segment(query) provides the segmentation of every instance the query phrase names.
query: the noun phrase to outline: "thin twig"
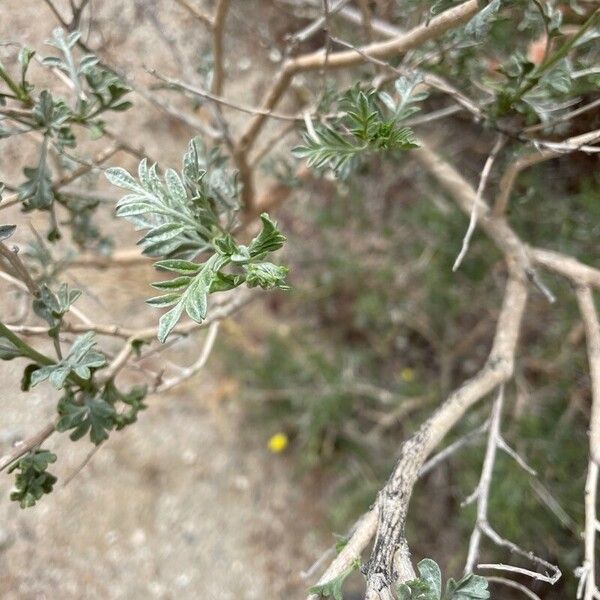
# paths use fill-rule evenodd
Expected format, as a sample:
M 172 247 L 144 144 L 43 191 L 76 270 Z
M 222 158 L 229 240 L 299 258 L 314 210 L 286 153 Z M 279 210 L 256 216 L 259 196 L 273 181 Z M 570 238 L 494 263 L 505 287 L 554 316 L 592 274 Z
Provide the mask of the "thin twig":
M 32 278 L 27 268 L 19 256 L 19 249 L 15 245 L 11 251 L 3 242 L 0 242 L 0 255 L 4 257 L 14 269 L 15 273 L 22 281 L 31 295 L 36 296 L 39 294 L 39 288 Z
M 219 327 L 219 321 L 214 321 L 209 327 L 207 337 L 202 348 L 199 358 L 189 367 L 183 370 L 182 373 L 175 377 L 162 383 L 155 388 L 154 393 L 159 393 L 167 391 L 178 385 L 182 382 L 190 378 L 204 367 L 212 351 L 217 335 Z
M 500 428 L 502 408 L 504 397 L 504 385 L 500 385 L 497 397 L 493 405 L 490 423 L 488 440 L 485 457 L 481 473 L 480 479 L 476 487 L 475 494 L 468 499 L 477 498 L 477 523 L 471 535 L 466 563 L 464 569 L 465 575 L 472 572 L 479 553 L 479 549 L 482 535 L 481 527 L 478 525 L 487 521 L 487 511 L 493 471 L 500 434 Z
M 579 572 L 584 591 L 583 596 L 584 600 L 592 600 L 598 592 L 596 581 L 595 566 L 596 560 L 595 549 L 598 519 L 596 513 L 596 503 L 598 483 L 600 454 L 600 324 L 596 310 L 592 293 L 590 286 L 583 286 L 576 289 L 577 298 L 585 329 L 592 391 L 592 407 L 590 421 L 590 454 L 587 477 L 585 487 L 585 502 L 584 562 Z
M 457 271 L 468 251 L 471 238 L 475 230 L 477 224 L 479 203 L 482 202 L 482 196 L 486 186 L 492 167 L 497 155 L 504 143 L 504 136 L 499 135 L 494 146 L 487 159 L 484 165 L 471 211 L 469 223 L 466 233 L 463 239 L 461 249 L 452 267 L 453 272 Z
M 219 0 L 215 12 L 212 29 L 213 39 L 213 73 L 211 89 L 212 94 L 219 97 L 222 93 L 225 74 L 224 69 L 223 44 L 224 24 L 230 4 L 230 0 Z
M 48 424 L 34 435 L 18 443 L 11 451 L 0 458 L 0 472 L 30 451 L 38 447 L 55 432 L 55 423 L 53 422 Z
M 523 585 L 510 579 L 502 577 L 494 576 L 487 576 L 486 579 L 490 582 L 495 583 L 506 586 L 519 591 L 532 600 L 541 600 L 539 596 L 533 592 Z

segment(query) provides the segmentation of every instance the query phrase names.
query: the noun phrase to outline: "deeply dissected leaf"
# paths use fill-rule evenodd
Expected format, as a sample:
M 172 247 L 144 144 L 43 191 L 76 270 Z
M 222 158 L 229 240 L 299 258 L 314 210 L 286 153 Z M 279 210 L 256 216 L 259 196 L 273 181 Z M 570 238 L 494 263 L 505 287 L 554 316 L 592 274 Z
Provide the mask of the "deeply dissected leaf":
M 9 473 L 16 471 L 15 486 L 10 496 L 11 500 L 19 502 L 21 508 L 27 508 L 35 505 L 42 496 L 51 492 L 57 480 L 56 477 L 47 471 L 48 466 L 56 461 L 56 455 L 46 450 L 38 449 L 30 452 L 13 464 L 8 470 Z
M 33 300 L 33 311 L 50 325 L 49 333 L 53 338 L 58 334 L 58 330 L 63 317 L 69 310 L 71 306 L 81 295 L 81 290 L 70 289 L 66 283 L 62 283 L 55 294 L 46 284 L 41 284 L 39 296 Z
M 490 598 L 490 593 L 488 589 L 488 583 L 485 578 L 474 574 L 468 574 L 456 583 L 452 578 L 448 582 L 444 600 L 486 600 Z
M 285 278 L 288 272 L 286 267 L 276 265 L 272 263 L 264 262 L 266 263 L 260 263 L 245 265 L 244 269 L 246 273 L 246 282 L 249 287 L 259 287 L 266 289 L 278 288 L 284 290 L 290 289 L 285 283 Z
M 184 312 L 193 320 L 200 323 L 206 318 L 209 294 L 232 289 L 246 282 L 249 287 L 259 286 L 268 289 L 276 287 L 286 289 L 285 276 L 287 269 L 261 260 L 268 254 L 281 248 L 286 239 L 266 213 L 261 216 L 262 229 L 249 245 L 238 244 L 224 226 L 232 213 L 231 201 L 238 190 L 234 179 L 225 174 L 223 157 L 216 151 L 206 149 L 199 139 L 193 139 L 183 159 L 183 168 L 181 176 L 172 169 L 165 170 L 164 181 L 158 175 L 156 165 L 148 166 L 146 159 L 141 161 L 138 168 L 138 180 L 121 168 L 106 169 L 106 176 L 110 183 L 129 191 L 117 204 L 117 216 L 128 218 L 138 229 L 149 230 L 138 242 L 146 255 L 166 257 L 154 264 L 157 269 L 181 275 L 170 280 L 154 282 L 152 286 L 167 293 L 147 299 L 148 304 L 159 308 L 173 306 L 159 319 L 158 338 L 163 343 Z M 189 260 L 204 252 L 212 253 L 202 264 Z M 223 270 L 229 266 L 232 272 Z
M 88 332 L 75 340 L 67 356 L 59 362 L 55 364 L 42 367 L 31 374 L 31 385 L 35 386 L 48 379 L 55 388 L 60 389 L 63 387 L 68 377 L 73 374 L 85 381 L 91 377 L 92 369 L 101 368 L 106 362 L 104 355 L 91 349 L 96 344 L 94 332 Z
M 263 257 L 266 253 L 276 251 L 282 247 L 286 240 L 285 236 L 278 230 L 276 222 L 270 219 L 269 214 L 263 213 L 260 216 L 262 224 L 262 228 L 260 232 L 251 242 L 248 249 L 249 253 L 252 257 Z
M 464 31 L 466 36 L 472 38 L 477 41 L 481 41 L 488 33 L 491 23 L 497 14 L 501 6 L 502 0 L 492 0 L 488 4 L 473 17 L 467 24 Z
M 357 87 L 353 88 L 341 97 L 338 102 L 343 115 L 330 124 L 314 127 L 309 122 L 307 130 L 303 135 L 304 145 L 295 148 L 292 152 L 297 158 L 305 158 L 309 167 L 318 169 L 329 168 L 340 177 L 346 178 L 362 156 L 370 152 L 407 150 L 418 146 L 413 133 L 409 128 L 401 126 L 401 120 L 418 110 L 416 106 L 410 105 L 409 99 L 416 84 L 412 85 L 399 84 L 400 102 L 396 103 L 388 93 L 379 93 L 374 89 L 363 91 Z M 384 114 L 384 107 L 393 112 L 390 117 Z
M 116 413 L 114 407 L 101 396 L 85 393 L 81 399 L 77 399 L 70 393 L 66 393 L 59 402 L 58 409 L 60 417 L 56 425 L 57 431 L 65 431 L 72 430 L 70 437 L 74 441 L 80 439 L 89 432 L 91 442 L 97 445 L 109 437 L 109 431 L 116 426 L 115 417 Z
M 424 559 L 417 564 L 420 577 L 397 586 L 397 595 L 400 600 L 486 600 L 490 598 L 487 579 L 473 574 L 467 575 L 457 582 L 452 578 L 448 580 L 444 594 L 442 596 L 442 577 L 440 569 L 436 562 L 430 559 Z

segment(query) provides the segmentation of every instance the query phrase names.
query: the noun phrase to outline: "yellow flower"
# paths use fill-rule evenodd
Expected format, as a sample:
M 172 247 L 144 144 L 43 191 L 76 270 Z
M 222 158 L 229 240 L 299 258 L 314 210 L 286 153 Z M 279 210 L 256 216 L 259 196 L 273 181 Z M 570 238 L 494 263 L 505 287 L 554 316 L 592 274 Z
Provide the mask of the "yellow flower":
M 400 376 L 402 380 L 403 381 L 409 383 L 413 381 L 415 377 L 415 373 L 413 369 L 408 367 L 401 370 Z
M 284 451 L 288 445 L 289 441 L 287 435 L 284 433 L 280 432 L 275 434 L 269 439 L 268 443 L 268 447 L 271 452 L 276 454 L 280 453 Z

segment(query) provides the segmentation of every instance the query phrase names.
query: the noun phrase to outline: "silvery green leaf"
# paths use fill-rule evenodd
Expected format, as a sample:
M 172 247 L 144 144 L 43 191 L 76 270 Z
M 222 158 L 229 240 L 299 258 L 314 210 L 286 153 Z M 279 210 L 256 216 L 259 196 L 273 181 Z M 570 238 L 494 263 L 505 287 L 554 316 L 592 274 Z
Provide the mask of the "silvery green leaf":
M 266 262 L 260 263 L 250 264 L 243 267 L 246 274 L 246 282 L 249 287 L 260 287 L 264 289 L 268 289 L 277 288 L 285 290 L 290 289 L 285 283 L 285 278 L 289 269 L 285 267 Z
M 181 289 L 187 287 L 192 280 L 192 278 L 188 276 L 181 276 L 173 279 L 151 283 L 152 287 L 159 289 L 174 290 Z
M 261 232 L 252 240 L 249 246 L 249 253 L 253 256 L 258 256 L 268 252 L 272 252 L 281 248 L 286 240 L 285 236 L 282 235 L 277 228 L 277 223 L 270 219 L 268 213 L 262 213 L 260 217 L 262 224 Z
M 181 298 L 181 293 L 171 293 L 165 295 L 153 297 L 146 300 L 146 303 L 152 306 L 157 307 L 165 307 L 173 305 L 177 303 Z
M 173 309 L 162 315 L 159 321 L 157 336 L 158 340 L 162 343 L 165 342 L 169 334 L 175 326 L 182 314 L 184 309 L 184 303 L 180 301 Z
M 154 201 L 153 197 L 146 194 L 131 193 L 124 196 L 116 203 L 116 207 L 118 208 L 132 204 L 143 202 L 144 203 L 152 204 Z
M 79 71 L 82 73 L 89 69 L 98 64 L 99 58 L 93 55 L 86 55 L 81 58 L 79 65 Z
M 405 584 L 400 584 L 397 588 L 397 592 L 398 600 L 412 600 L 412 594 L 411 590 L 409 586 Z
M 49 381 L 53 387 L 60 390 L 63 386 L 69 374 L 70 370 L 66 367 L 62 366 L 58 366 L 50 372 L 49 377 Z M 90 377 L 88 372 L 88 376 L 86 379 Z
M 133 203 L 127 204 L 118 208 L 117 209 L 115 214 L 120 217 L 134 216 L 153 212 L 155 208 L 152 204 L 148 203 L 143 203 Z
M 216 292 L 227 291 L 235 288 L 244 283 L 245 277 L 241 275 L 234 275 L 217 272 L 213 278 L 210 287 L 210 293 Z
M 105 170 L 105 175 L 109 182 L 118 187 L 126 189 L 142 194 L 144 194 L 144 190 L 125 169 L 118 167 L 111 167 Z
M 186 291 L 185 308 L 188 315 L 191 319 L 199 323 L 205 319 L 208 305 L 208 296 L 214 273 L 209 266 L 205 266 L 202 272 L 195 278 Z
M 500 9 L 501 4 L 501 0 L 493 0 L 475 15 L 466 25 L 464 31 L 466 36 L 472 38 L 477 41 L 480 41 L 488 33 L 490 25 Z
M 172 206 L 185 205 L 187 202 L 187 195 L 184 187 L 177 173 L 172 169 L 167 169 L 165 173 L 165 179 L 169 193 L 173 201 Z
M 138 175 L 141 185 L 146 189 L 151 189 L 151 185 L 148 168 L 147 161 L 146 157 L 139 162 L 138 168 Z
M 144 244 L 143 255 L 152 256 L 158 257 L 172 254 L 185 244 L 185 239 L 175 238 L 174 239 L 155 242 L 153 243 L 148 243 Z
M 441 600 L 442 578 L 440 568 L 436 562 L 430 559 L 424 559 L 418 563 L 417 568 L 423 581 L 428 585 L 431 593 L 431 600 Z
M 84 356 L 88 353 L 95 344 L 95 334 L 90 331 L 78 337 L 73 344 L 69 352 L 68 357 L 73 359 L 75 361 L 79 361 Z
M 488 589 L 488 582 L 484 577 L 473 574 L 468 574 L 457 582 L 451 578 L 447 584 L 446 594 L 444 600 L 486 600 L 490 598 L 490 593 Z
M 106 364 L 106 360 L 103 354 L 92 350 L 93 346 L 96 344 L 94 332 L 89 332 L 77 338 L 71 347 L 66 357 L 56 364 L 46 366 L 34 371 L 31 375 L 31 385 L 34 386 L 43 381 L 49 378 L 50 383 L 59 390 L 63 387 L 68 377 L 73 373 L 82 379 L 89 379 L 91 376 L 91 369 L 98 368 Z
M 200 270 L 202 266 L 196 263 L 190 261 L 178 259 L 168 259 L 156 262 L 154 266 L 159 270 L 168 271 L 188 275 L 194 275 Z
M 52 372 L 53 372 L 55 368 L 54 364 L 49 366 L 45 366 L 35 371 L 31 375 L 31 387 L 35 387 L 38 384 L 48 379 Z

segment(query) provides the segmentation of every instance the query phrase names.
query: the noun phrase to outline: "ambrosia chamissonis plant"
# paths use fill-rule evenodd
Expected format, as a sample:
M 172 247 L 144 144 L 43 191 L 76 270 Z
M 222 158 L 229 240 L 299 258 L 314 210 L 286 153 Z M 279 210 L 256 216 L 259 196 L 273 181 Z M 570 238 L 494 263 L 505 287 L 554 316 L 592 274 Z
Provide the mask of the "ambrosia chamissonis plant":
M 161 259 L 156 264 L 157 269 L 176 276 L 153 284 L 163 295 L 147 300 L 151 306 L 175 306 L 159 319 L 158 338 L 163 343 L 184 312 L 199 324 L 206 318 L 210 293 L 228 291 L 240 286 L 286 289 L 287 268 L 269 261 L 271 254 L 282 247 L 286 239 L 266 213 L 261 215 L 261 229 L 247 246 L 235 240 L 240 188 L 236 174 L 217 145 L 208 149 L 200 138 L 194 138 L 187 148 L 180 173 L 168 168 L 161 179 L 156 165 L 149 166 L 145 158 L 139 165 L 137 181 L 123 169 L 115 167 L 105 170 L 108 180 L 129 193 L 117 203 L 116 213 L 146 233 L 138 243 L 141 253 Z M 62 393 L 57 405 L 57 418 L 47 431 L 69 432 L 73 442 L 86 436 L 97 446 L 108 438 L 112 430 L 119 430 L 135 422 L 139 411 L 145 409 L 146 386 L 135 386 L 125 391 L 115 384 L 115 375 L 122 366 L 118 356 L 112 361 L 99 348 L 96 331 L 84 331 L 71 340 L 69 349 L 63 349 L 64 334 L 81 291 L 56 281 L 62 270 L 39 235 L 29 254 L 43 269 L 33 278 L 15 249 L 5 245 L 16 229 L 16 225 L 1 225 L 0 230 L 0 254 L 13 267 L 32 296 L 32 311 L 45 323 L 57 357 L 43 354 L 0 321 L 0 360 L 27 359 L 20 387 L 25 391 L 48 384 Z M 81 34 L 57 29 L 49 42 L 60 54 L 44 58 L 40 63 L 66 77 L 73 87 L 73 100 L 57 98 L 46 88 L 37 93 L 26 77 L 35 52 L 24 47 L 19 54 L 20 74 L 16 79 L 0 64 L 0 77 L 9 89 L 0 95 L 0 108 L 9 102 L 18 103 L 24 108 L 5 110 L 20 124 L 20 130 L 0 126 L 2 138 L 26 131 L 39 132 L 43 137 L 37 166 L 24 168 L 25 180 L 16 190 L 15 197 L 25 211 L 42 210 L 50 213 L 49 243 L 61 238 L 60 225 L 73 226 L 72 240 L 84 248 L 90 240 L 101 238 L 92 220 L 98 203 L 79 201 L 61 192 L 48 166 L 48 153 L 51 148 L 70 161 L 67 149 L 77 148 L 77 127 L 84 127 L 94 140 L 105 133 L 106 123 L 99 117 L 105 113 L 127 110 L 132 104 L 123 98 L 130 90 L 92 54 L 75 55 Z M 41 441 L 29 450 L 17 453 L 8 463 L 17 475 L 12 499 L 26 509 L 52 490 L 57 478 L 48 472 L 48 466 L 57 460 L 54 454 L 40 447 Z M 57 220 L 55 202 L 71 216 L 64 224 Z M 124 348 L 138 351 L 145 339 L 131 339 Z M 75 160 L 70 167 L 84 169 Z
M 145 159 L 139 165 L 137 181 L 122 168 L 109 168 L 105 174 L 111 183 L 130 192 L 117 203 L 117 216 L 126 218 L 138 229 L 149 230 L 138 243 L 147 255 L 169 257 L 154 264 L 157 269 L 179 275 L 171 279 L 152 283 L 153 287 L 165 293 L 147 300 L 148 304 L 160 308 L 174 306 L 159 319 L 158 340 L 164 342 L 184 312 L 194 321 L 201 323 L 206 317 L 209 294 L 231 290 L 243 284 L 252 287 L 288 289 L 285 280 L 287 268 L 263 260 L 284 245 L 285 238 L 266 213 L 261 215 L 262 228 L 259 234 L 247 245 L 239 244 L 230 232 L 234 221 L 236 182 L 234 174 L 227 176 L 221 156 L 213 151 L 207 155 L 200 138 L 191 141 L 184 156 L 181 175 L 171 169 L 166 169 L 163 180 L 158 176 L 156 165 L 148 166 Z M 202 255 L 209 255 L 201 263 L 190 260 Z

